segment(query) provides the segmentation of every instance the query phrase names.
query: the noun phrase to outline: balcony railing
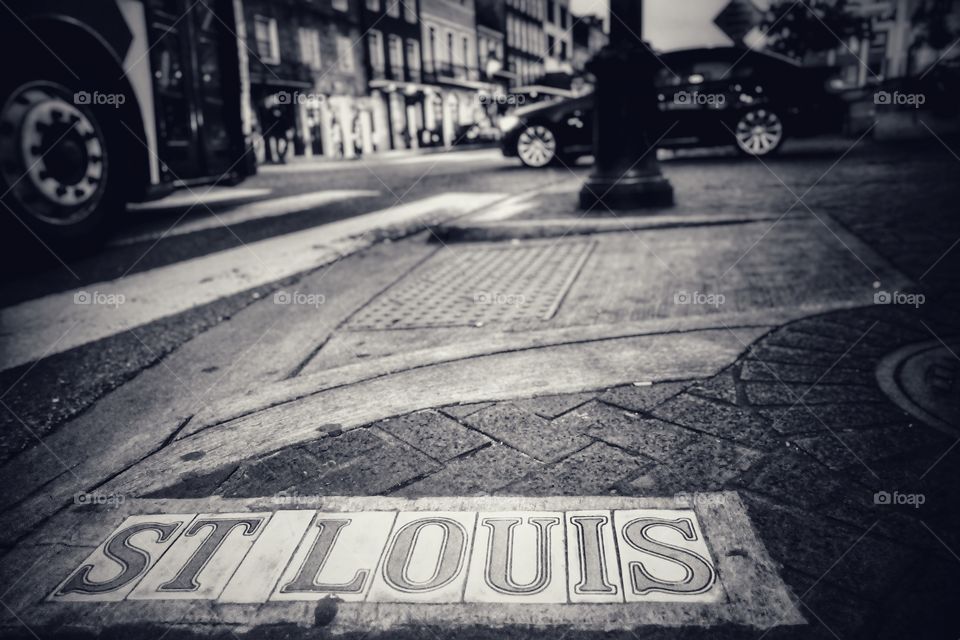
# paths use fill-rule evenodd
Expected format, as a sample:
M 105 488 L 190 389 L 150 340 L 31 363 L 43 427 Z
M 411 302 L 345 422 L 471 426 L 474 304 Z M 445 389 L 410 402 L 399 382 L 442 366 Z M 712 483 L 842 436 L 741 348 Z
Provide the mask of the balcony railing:
M 422 75 L 420 69 L 409 69 L 402 65 L 392 65 L 388 68 L 379 67 L 371 67 L 370 78 L 374 80 L 391 80 L 401 82 L 414 82 L 419 83 L 422 79 Z
M 441 62 L 428 65 L 424 72 L 424 77 L 426 81 L 460 80 L 478 81 L 480 76 L 479 69 L 462 65 Z

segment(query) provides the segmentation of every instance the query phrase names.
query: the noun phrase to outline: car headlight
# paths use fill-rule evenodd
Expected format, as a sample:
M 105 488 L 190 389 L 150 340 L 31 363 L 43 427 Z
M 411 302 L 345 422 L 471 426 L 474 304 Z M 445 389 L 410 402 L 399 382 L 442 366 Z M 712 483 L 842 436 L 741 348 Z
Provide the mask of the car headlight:
M 499 125 L 500 130 L 505 133 L 510 131 L 515 128 L 520 124 L 520 118 L 516 116 L 512 115 L 506 115 L 500 118 Z

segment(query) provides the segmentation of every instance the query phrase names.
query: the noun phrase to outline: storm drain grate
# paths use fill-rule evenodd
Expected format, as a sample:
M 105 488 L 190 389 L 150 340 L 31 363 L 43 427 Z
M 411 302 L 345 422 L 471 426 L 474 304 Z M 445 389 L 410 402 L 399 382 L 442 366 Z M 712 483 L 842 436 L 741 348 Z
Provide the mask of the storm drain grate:
M 572 241 L 556 243 L 545 242 L 504 246 L 459 246 L 442 249 L 364 308 L 350 321 L 349 326 L 356 329 L 385 329 L 480 325 L 492 322 L 506 322 L 522 320 L 545 320 L 553 316 L 594 246 L 593 241 Z

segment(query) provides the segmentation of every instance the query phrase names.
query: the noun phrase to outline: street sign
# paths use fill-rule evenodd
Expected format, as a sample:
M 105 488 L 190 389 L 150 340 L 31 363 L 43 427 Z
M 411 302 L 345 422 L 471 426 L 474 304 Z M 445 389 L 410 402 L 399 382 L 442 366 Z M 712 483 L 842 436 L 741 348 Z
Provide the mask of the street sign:
M 714 24 L 737 45 L 743 44 L 745 38 L 761 21 L 763 14 L 757 7 L 752 0 L 731 0 L 714 19 Z
M 270 499 L 132 501 L 73 510 L 70 530 L 79 532 L 60 562 L 38 565 L 30 583 L 43 590 L 26 616 L 38 623 L 84 606 L 113 608 L 108 618 L 115 624 L 126 620 L 162 624 L 182 619 L 182 608 L 200 600 L 265 612 L 278 621 L 298 622 L 306 603 L 333 602 L 353 628 L 381 628 L 414 612 L 423 624 L 566 624 L 590 629 L 629 628 L 644 624 L 740 624 L 760 628 L 804 622 L 748 520 L 746 510 L 734 492 L 655 498 L 584 497 L 536 498 L 503 497 L 398 499 L 374 497 L 310 497 L 282 494 Z

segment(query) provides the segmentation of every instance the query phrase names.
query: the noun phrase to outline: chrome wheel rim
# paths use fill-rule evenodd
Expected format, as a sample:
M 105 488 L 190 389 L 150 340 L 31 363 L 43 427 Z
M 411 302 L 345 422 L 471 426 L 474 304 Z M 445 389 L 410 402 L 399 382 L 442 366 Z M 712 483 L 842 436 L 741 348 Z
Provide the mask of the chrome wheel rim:
M 542 125 L 528 127 L 523 131 L 518 139 L 518 154 L 523 163 L 531 167 L 543 167 L 550 163 L 556 155 L 557 143 L 553 132 Z
M 750 111 L 744 114 L 738 122 L 735 133 L 736 140 L 740 149 L 748 154 L 758 156 L 769 154 L 779 146 L 783 138 L 783 126 L 778 116 L 771 111 L 761 109 Z
M 36 82 L 19 86 L 0 109 L 0 154 L 4 159 L 0 166 L 4 184 L 24 212 L 37 219 L 50 224 L 67 225 L 75 224 L 91 215 L 103 194 L 106 174 L 106 146 L 102 131 L 89 110 L 74 103 L 74 95 L 65 88 L 52 83 Z

